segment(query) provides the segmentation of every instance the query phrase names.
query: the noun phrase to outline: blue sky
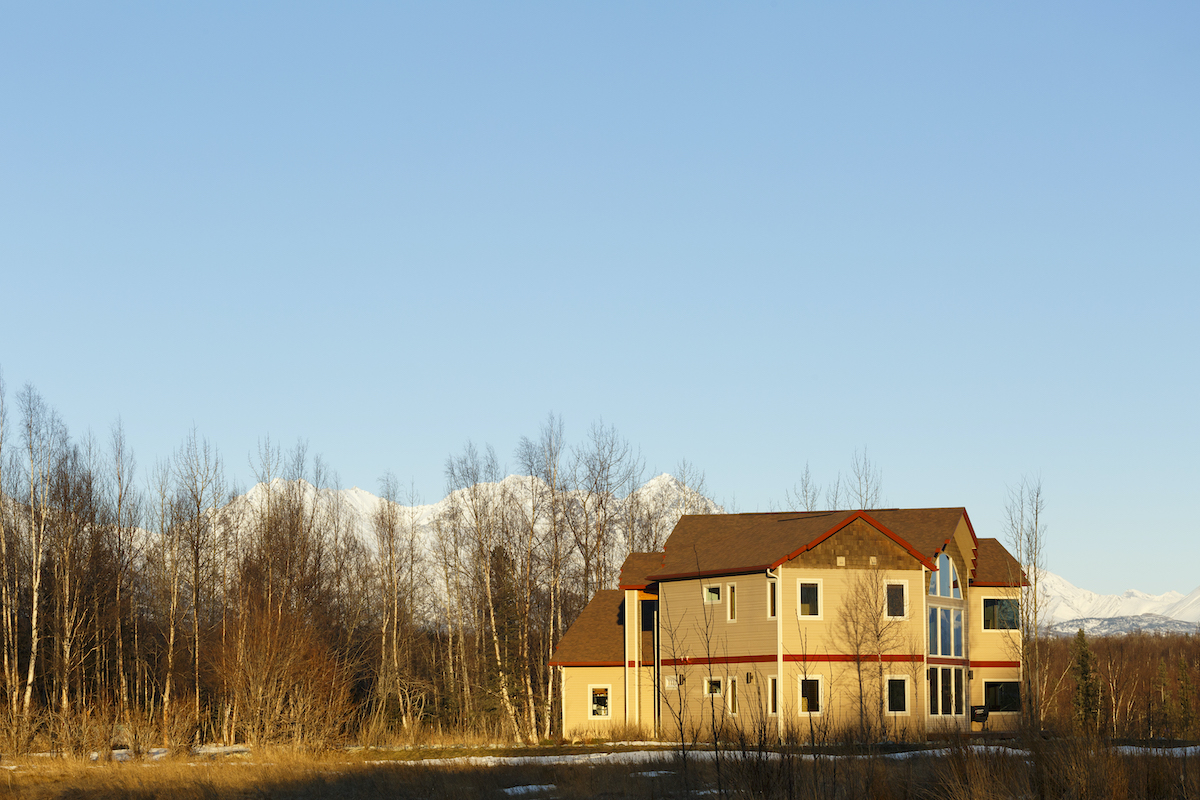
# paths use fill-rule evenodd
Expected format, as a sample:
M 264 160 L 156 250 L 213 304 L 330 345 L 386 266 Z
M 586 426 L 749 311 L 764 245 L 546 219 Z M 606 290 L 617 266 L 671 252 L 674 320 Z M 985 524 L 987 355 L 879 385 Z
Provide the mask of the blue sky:
M 810 464 L 819 481 L 829 481 L 864 446 L 881 469 L 890 506 L 966 505 L 980 536 L 1000 536 L 1007 487 L 1040 473 L 1048 500 L 1050 569 L 1095 592 L 1190 590 L 1200 584 L 1200 528 L 1189 512 L 1200 482 L 1196 412 L 1200 230 L 1200 12 L 1191 4 L 585 4 L 6 4 L 0 51 L 0 361 L 10 392 L 32 382 L 78 435 L 122 418 L 143 470 L 175 449 L 193 425 L 219 448 L 234 479 L 249 483 L 248 455 L 265 435 L 287 446 L 302 437 L 338 471 L 342 483 L 372 489 L 388 469 L 431 501 L 442 495 L 444 458 L 472 439 L 506 455 L 552 411 L 563 415 L 572 442 L 600 417 L 641 449 L 650 475 L 686 458 L 705 471 L 711 493 L 741 511 L 767 510 Z

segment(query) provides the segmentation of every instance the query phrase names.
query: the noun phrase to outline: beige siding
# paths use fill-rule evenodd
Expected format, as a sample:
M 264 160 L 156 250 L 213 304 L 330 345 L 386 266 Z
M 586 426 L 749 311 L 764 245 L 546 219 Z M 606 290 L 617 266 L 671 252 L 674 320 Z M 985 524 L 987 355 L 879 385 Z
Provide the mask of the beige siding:
M 623 727 L 625 723 L 625 706 L 624 669 L 620 666 L 605 667 L 563 667 L 563 698 L 564 732 L 568 735 L 605 736 L 615 727 Z M 593 718 L 589 715 L 590 699 L 589 686 L 610 686 L 610 716 L 606 719 Z
M 748 655 L 774 654 L 776 650 L 776 621 L 767 617 L 767 580 L 764 572 L 717 579 L 694 579 L 660 584 L 660 652 L 663 659 L 699 659 L 737 657 Z M 717 604 L 705 604 L 703 589 L 709 586 L 720 586 L 722 600 Z M 728 592 L 730 585 L 736 585 L 737 613 L 735 622 L 728 619 Z

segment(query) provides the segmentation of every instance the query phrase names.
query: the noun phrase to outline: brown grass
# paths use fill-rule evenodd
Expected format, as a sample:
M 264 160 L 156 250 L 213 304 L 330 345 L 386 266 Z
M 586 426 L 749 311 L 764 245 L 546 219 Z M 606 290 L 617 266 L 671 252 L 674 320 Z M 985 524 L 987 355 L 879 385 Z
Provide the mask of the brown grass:
M 873 755 L 850 758 L 817 757 L 790 748 L 777 757 L 749 751 L 740 758 L 723 758 L 720 771 L 713 762 L 691 760 L 685 774 L 677 764 L 585 764 L 472 767 L 410 763 L 366 763 L 380 758 L 382 751 L 333 752 L 313 758 L 280 751 L 257 753 L 252 757 L 99 764 L 57 759 L 24 759 L 4 764 L 18 769 L 0 772 L 0 797 L 45 798 L 168 798 L 174 800 L 221 798 L 414 798 L 480 800 L 505 798 L 503 788 L 531 784 L 553 784 L 558 798 L 657 798 L 681 795 L 686 790 L 719 790 L 718 798 L 875 798 L 879 800 L 1007 800 L 1011 798 L 1145 799 L 1160 798 L 1200 799 L 1200 759 L 1154 754 L 1125 755 L 1093 740 L 1066 739 L 1037 743 L 1032 752 L 983 752 L 959 746 L 944 754 L 895 759 Z M 401 757 L 423 756 L 559 754 L 573 752 L 597 752 L 597 748 L 463 748 L 393 751 Z M 623 749 L 610 744 L 604 751 Z

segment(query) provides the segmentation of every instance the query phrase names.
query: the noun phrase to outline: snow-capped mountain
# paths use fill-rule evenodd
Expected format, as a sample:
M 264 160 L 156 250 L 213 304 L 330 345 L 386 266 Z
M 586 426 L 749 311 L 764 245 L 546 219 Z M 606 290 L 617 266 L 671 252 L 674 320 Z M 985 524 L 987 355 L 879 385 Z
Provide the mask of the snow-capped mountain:
M 1168 632 L 1196 632 L 1200 623 L 1200 586 L 1186 596 L 1176 591 L 1153 595 L 1132 589 L 1118 595 L 1101 595 L 1075 586 L 1060 576 L 1043 570 L 1039 587 L 1044 593 L 1045 618 L 1053 632 L 1066 635 L 1073 634 L 1081 628 L 1089 635 L 1111 635 L 1138 630 Z

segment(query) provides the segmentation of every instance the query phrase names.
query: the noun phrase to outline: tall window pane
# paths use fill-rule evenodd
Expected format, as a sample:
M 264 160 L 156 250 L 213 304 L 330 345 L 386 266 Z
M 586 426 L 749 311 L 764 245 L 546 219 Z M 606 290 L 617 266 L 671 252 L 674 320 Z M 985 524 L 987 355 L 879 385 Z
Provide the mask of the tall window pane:
M 952 651 L 952 634 L 951 609 L 940 609 L 940 640 L 941 648 L 940 653 L 943 655 L 949 655 Z
M 950 584 L 951 576 L 950 561 L 949 557 L 943 552 L 939 557 L 939 563 L 938 561 L 939 590 L 938 594 L 943 597 L 951 597 Z
M 954 656 L 959 657 L 963 657 L 963 618 L 961 610 L 953 610 L 953 617 Z
M 928 625 L 929 631 L 929 655 L 938 655 L 938 613 L 936 608 L 929 608 L 929 621 Z

